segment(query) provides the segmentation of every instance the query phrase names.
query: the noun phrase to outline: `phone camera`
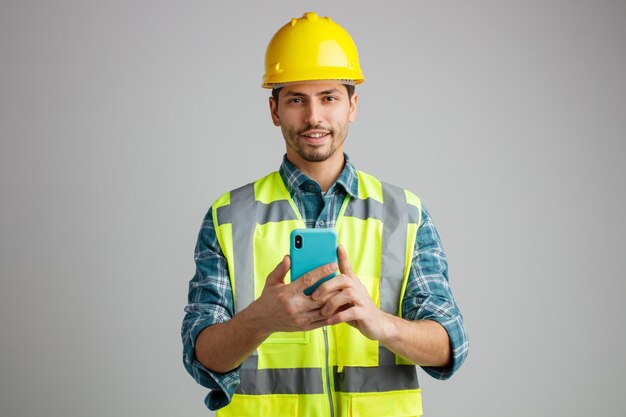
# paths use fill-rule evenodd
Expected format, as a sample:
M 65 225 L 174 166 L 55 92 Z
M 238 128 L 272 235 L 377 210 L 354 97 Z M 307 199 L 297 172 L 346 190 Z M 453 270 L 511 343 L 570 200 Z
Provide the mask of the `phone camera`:
M 295 248 L 298 249 L 302 248 L 302 242 L 303 244 L 302 235 L 296 235 L 295 238 Z

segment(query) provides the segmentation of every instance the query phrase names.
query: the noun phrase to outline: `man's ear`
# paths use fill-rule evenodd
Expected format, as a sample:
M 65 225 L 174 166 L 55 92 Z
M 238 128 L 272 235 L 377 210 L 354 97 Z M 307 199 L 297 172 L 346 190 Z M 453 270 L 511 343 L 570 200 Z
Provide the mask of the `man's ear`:
M 351 97 L 350 102 L 349 122 L 353 122 L 356 118 L 357 114 L 358 102 L 358 96 L 355 92 Z
M 274 125 L 276 126 L 280 126 L 280 120 L 277 112 L 278 110 L 278 104 L 274 97 L 269 97 L 269 104 L 271 116 Z

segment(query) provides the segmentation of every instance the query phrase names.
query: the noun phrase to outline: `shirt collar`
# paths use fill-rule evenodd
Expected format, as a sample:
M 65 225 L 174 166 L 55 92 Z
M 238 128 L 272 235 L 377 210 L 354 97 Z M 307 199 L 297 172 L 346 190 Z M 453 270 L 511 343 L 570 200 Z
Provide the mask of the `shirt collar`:
M 319 191 L 319 185 L 305 174 L 289 161 L 285 154 L 279 172 L 287 189 L 292 197 L 296 194 L 300 193 L 304 190 L 310 191 L 309 186 L 314 185 Z M 330 188 L 330 190 L 337 186 L 341 186 L 346 192 L 354 198 L 358 197 L 358 176 L 356 168 L 349 158 L 344 152 L 345 164 L 343 169 L 336 181 Z

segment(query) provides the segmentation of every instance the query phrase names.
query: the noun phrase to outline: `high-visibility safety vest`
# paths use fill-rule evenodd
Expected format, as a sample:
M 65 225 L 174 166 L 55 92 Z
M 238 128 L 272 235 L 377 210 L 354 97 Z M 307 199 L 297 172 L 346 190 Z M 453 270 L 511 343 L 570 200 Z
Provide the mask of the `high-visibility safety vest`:
M 422 414 L 421 394 L 417 378 L 415 365 L 388 350 L 377 341 L 367 339 L 355 328 L 343 323 L 306 332 L 280 332 L 272 334 L 240 367 L 240 383 L 230 404 L 218 411 L 218 417 L 264 416 L 281 417 L 308 416 L 355 416 L 418 416 Z M 421 217 L 421 204 L 417 196 L 405 190 L 379 181 L 370 175 L 358 171 L 359 185 L 358 198 L 345 197 L 336 224 L 338 240 L 345 248 L 354 272 L 366 287 L 377 306 L 388 313 L 401 316 L 401 304 L 409 273 L 417 231 Z M 234 297 L 235 312 L 241 311 L 261 295 L 268 275 L 289 251 L 289 237 L 292 230 L 306 226 L 279 173 L 275 172 L 257 181 L 225 194 L 214 203 L 212 213 L 218 239 L 227 260 Z

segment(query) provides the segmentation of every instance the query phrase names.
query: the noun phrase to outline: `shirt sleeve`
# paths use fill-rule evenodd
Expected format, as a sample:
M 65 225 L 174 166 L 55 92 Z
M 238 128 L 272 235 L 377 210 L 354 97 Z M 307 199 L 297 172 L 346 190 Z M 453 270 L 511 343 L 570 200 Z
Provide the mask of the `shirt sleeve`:
M 185 368 L 199 384 L 211 390 L 205 399 L 205 403 L 209 409 L 216 410 L 230 403 L 233 395 L 240 381 L 239 376 L 239 368 L 224 374 L 212 372 L 195 359 L 195 346 L 198 335 L 208 326 L 226 321 L 234 316 L 234 305 L 227 261 L 219 245 L 215 231 L 211 209 L 209 209 L 200 230 L 194 256 L 196 267 L 196 273 L 189 283 L 188 300 L 182 325 L 181 335 L 183 344 L 183 360 Z
M 422 219 L 418 232 L 406 292 L 402 303 L 403 309 L 403 318 L 411 320 L 420 320 L 429 319 L 440 323 L 448 333 L 453 357 L 450 365 L 446 367 L 422 367 L 428 374 L 438 379 L 448 379 L 457 371 L 464 361 L 468 353 L 469 344 L 462 316 L 449 287 L 447 259 L 442 246 L 440 237 L 427 210 L 422 206 Z

